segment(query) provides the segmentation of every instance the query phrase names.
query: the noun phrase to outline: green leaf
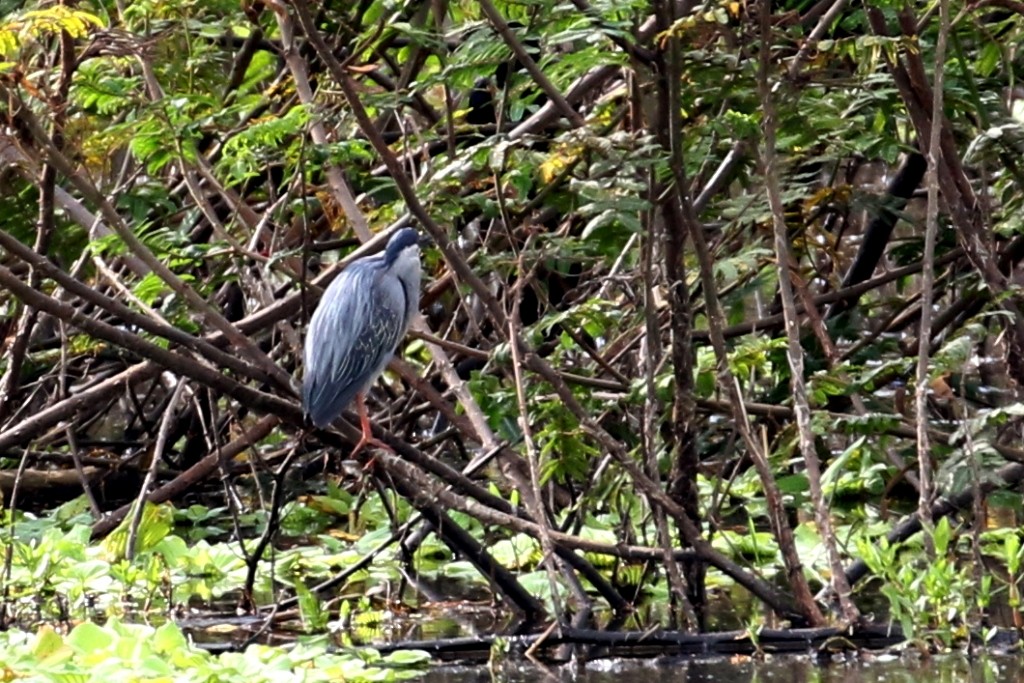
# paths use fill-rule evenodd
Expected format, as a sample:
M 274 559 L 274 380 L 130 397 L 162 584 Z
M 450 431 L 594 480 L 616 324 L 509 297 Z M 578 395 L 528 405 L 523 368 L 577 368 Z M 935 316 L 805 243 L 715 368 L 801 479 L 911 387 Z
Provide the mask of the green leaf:
M 99 653 L 112 647 L 117 640 L 110 630 L 90 622 L 84 622 L 74 627 L 64 641 L 67 645 L 79 653 Z

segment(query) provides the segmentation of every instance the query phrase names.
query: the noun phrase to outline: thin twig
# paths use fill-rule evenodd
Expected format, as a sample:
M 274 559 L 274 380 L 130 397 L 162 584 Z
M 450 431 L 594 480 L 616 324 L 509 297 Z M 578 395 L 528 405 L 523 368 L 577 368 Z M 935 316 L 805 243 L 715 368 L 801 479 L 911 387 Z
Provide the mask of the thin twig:
M 7 627 L 7 611 L 9 603 L 14 550 L 16 544 L 15 531 L 15 521 L 17 514 L 18 495 L 20 490 L 20 485 L 26 468 L 28 449 L 21 456 L 15 477 L 9 502 L 7 506 L 8 524 L 8 535 L 9 541 L 5 545 L 2 598 L 0 598 L 0 626 Z
M 806 39 L 791 63 L 788 72 L 788 77 L 791 81 L 796 79 L 806 60 L 830 26 L 837 18 L 846 5 L 847 0 L 834 0 L 831 6 L 820 18 L 815 27 Z
M 187 384 L 184 378 L 179 378 L 162 417 L 155 444 L 151 452 L 150 463 L 134 504 L 134 509 L 128 532 L 128 536 L 125 549 L 125 557 L 130 561 L 134 559 L 138 533 L 145 509 L 148 492 L 155 479 L 158 465 L 163 457 L 163 453 L 179 402 Z
M 478 0 L 478 5 L 494 26 L 505 42 L 513 51 L 518 61 L 526 70 L 534 81 L 554 104 L 558 111 L 576 128 L 582 128 L 587 124 L 582 116 L 570 105 L 560 90 L 553 85 L 517 38 L 509 25 L 504 19 L 490 0 Z
M 934 59 L 934 81 L 932 85 L 932 118 L 927 153 L 928 168 L 925 179 L 927 191 L 926 227 L 921 286 L 920 330 L 919 339 L 929 340 L 932 323 L 935 280 L 935 252 L 938 229 L 939 199 L 939 167 L 942 156 L 941 137 L 945 121 L 943 113 L 945 56 L 949 29 L 949 11 L 948 0 L 939 0 L 940 24 Z M 919 343 L 915 379 L 915 419 L 917 430 L 917 444 L 919 491 L 918 514 L 926 529 L 930 529 L 931 521 L 929 517 L 933 498 L 935 494 L 931 461 L 927 402 L 931 387 L 929 376 L 930 344 Z M 934 553 L 930 539 L 926 539 L 926 546 Z
M 790 379 L 793 396 L 793 408 L 796 419 L 799 450 L 805 466 L 817 525 L 832 572 L 832 585 L 846 623 L 853 623 L 857 617 L 857 610 L 850 599 L 850 588 L 845 578 L 828 507 L 823 494 L 821 479 L 821 466 L 815 447 L 811 421 L 811 412 L 804 372 L 804 354 L 790 265 L 793 259 L 789 246 L 785 212 L 778 180 L 779 164 L 776 149 L 776 109 L 770 81 L 771 12 L 768 3 L 763 3 L 760 12 L 761 46 L 759 52 L 758 87 L 764 117 L 762 125 L 764 140 L 762 152 L 764 181 L 771 210 L 779 288 L 785 321 Z
M 309 125 L 310 134 L 317 145 L 326 146 L 331 142 L 322 121 L 314 113 L 317 109 L 314 95 L 310 81 L 307 63 L 301 56 L 296 44 L 294 27 L 287 10 L 280 0 L 272 0 L 267 3 L 273 10 L 280 32 L 285 61 L 292 74 L 296 90 L 302 103 L 313 113 Z M 345 213 L 356 235 L 364 242 L 368 241 L 372 236 L 365 217 L 355 201 L 354 194 L 341 170 L 336 164 L 329 163 L 324 165 L 328 182 L 335 197 Z M 314 31 L 314 35 L 306 34 L 319 52 L 331 52 L 318 33 Z
M 513 344 L 511 350 L 513 365 L 513 377 L 518 409 L 518 420 L 527 454 L 531 495 L 526 502 L 540 532 L 539 539 L 543 553 L 543 564 L 550 584 L 552 603 L 555 611 L 556 623 L 566 625 L 565 612 L 559 598 L 557 576 L 556 572 L 560 568 L 555 553 L 548 516 L 540 486 L 540 467 L 539 456 L 531 427 L 521 362 L 517 345 Z M 512 295 L 513 306 L 509 321 L 509 339 L 517 339 L 521 335 L 519 312 L 522 288 L 527 280 L 523 257 L 530 247 L 529 238 L 519 254 L 519 272 L 523 274 L 517 283 Z

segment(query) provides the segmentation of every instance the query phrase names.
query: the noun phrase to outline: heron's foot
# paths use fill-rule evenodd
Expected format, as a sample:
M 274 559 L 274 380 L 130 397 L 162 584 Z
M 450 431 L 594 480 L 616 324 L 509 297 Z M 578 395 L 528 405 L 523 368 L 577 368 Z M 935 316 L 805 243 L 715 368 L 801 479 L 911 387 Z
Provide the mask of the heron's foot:
M 395 455 L 395 450 L 387 444 L 373 436 L 368 437 L 364 435 L 351 452 L 349 457 L 355 459 L 356 455 L 367 448 L 383 450 Z M 375 457 L 371 456 L 363 468 L 364 471 L 372 469 L 375 464 Z
M 396 454 L 392 448 L 382 441 L 373 436 L 372 429 L 362 393 L 356 393 L 357 409 L 360 418 L 361 438 L 353 450 L 350 456 L 352 458 L 364 448 L 370 446 L 378 449 L 382 449 L 392 454 Z M 364 470 L 371 469 L 375 460 L 371 457 Z

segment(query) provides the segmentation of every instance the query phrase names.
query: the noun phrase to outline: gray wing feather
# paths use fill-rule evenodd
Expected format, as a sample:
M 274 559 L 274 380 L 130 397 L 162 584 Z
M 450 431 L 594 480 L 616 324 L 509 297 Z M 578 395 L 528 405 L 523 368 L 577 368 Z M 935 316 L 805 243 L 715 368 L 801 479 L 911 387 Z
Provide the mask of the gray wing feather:
M 305 372 L 303 386 L 304 407 L 316 426 L 325 427 L 336 419 L 357 393 L 368 387 L 383 370 L 405 332 L 408 323 L 404 295 L 400 286 L 383 277 L 384 272 L 379 261 L 355 263 L 330 284 L 312 318 L 305 342 Z

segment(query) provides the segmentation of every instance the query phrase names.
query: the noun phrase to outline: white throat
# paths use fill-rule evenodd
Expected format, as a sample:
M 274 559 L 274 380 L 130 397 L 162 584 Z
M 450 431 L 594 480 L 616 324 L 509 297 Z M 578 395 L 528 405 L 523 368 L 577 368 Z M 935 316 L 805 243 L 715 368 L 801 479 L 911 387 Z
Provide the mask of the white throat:
M 414 270 L 418 273 L 420 269 L 420 251 L 418 247 L 413 246 L 405 249 L 399 253 L 392 267 L 395 270 L 400 274 L 403 274 Z

